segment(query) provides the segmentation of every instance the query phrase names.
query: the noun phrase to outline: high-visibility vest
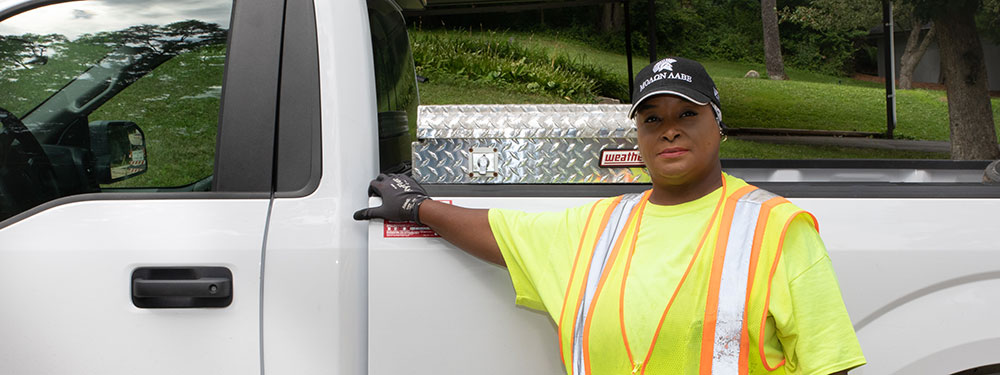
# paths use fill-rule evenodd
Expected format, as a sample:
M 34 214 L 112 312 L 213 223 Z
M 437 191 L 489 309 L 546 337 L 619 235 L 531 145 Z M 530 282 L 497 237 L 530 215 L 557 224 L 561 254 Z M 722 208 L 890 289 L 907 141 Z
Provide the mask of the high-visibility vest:
M 784 234 L 792 220 L 801 213 L 809 216 L 813 225 L 817 225 L 814 217 L 781 197 L 751 185 L 744 185 L 724 193 L 705 233 L 716 233 L 714 248 L 701 250 L 711 253 L 711 271 L 703 322 L 699 375 L 747 375 L 751 355 L 756 355 L 767 370 L 777 369 L 785 363 L 770 364 L 764 357 L 763 343 L 751 349 L 747 315 L 752 288 L 765 288 L 754 293 L 764 305 L 762 316 L 752 318 L 760 323 L 754 335 L 759 338 L 764 327 L 770 295 L 770 287 L 780 256 Z M 612 353 L 589 353 L 589 325 L 608 273 L 621 256 L 623 232 L 635 225 L 637 209 L 649 195 L 650 191 L 640 194 L 628 194 L 617 197 L 608 205 L 595 204 L 591 210 L 571 273 L 558 323 L 561 352 L 568 374 L 586 375 L 616 372 L 622 358 L 608 358 Z M 633 369 L 633 373 L 646 373 L 647 362 L 655 362 L 656 357 L 648 358 Z M 705 282 L 703 280 L 686 280 L 687 271 L 679 283 Z M 753 279 L 758 272 L 767 278 Z M 691 264 L 701 257 L 695 252 Z M 671 332 L 659 332 L 657 336 L 668 336 Z M 603 367 L 600 362 L 612 362 Z M 703 247 L 709 246 L 702 238 Z M 620 341 L 621 337 L 609 338 Z M 641 356 L 647 353 L 634 353 Z

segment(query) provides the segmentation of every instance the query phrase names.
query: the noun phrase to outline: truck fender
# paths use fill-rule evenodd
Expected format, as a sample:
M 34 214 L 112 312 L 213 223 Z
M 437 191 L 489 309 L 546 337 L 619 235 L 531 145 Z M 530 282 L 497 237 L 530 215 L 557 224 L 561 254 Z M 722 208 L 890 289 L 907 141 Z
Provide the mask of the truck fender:
M 1000 271 L 969 275 L 935 284 L 915 291 L 888 303 L 854 325 L 868 363 L 851 373 L 855 374 L 951 374 L 1000 362 L 1000 322 L 997 318 L 997 313 L 1000 309 Z

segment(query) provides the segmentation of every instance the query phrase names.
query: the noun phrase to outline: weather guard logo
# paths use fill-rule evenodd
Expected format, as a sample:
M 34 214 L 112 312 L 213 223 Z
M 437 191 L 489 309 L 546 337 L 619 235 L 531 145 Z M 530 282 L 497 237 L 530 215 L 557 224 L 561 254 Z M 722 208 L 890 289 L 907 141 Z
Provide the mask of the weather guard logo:
M 606 149 L 601 151 L 601 155 L 599 165 L 602 168 L 633 167 L 643 167 L 645 166 L 638 150 L 632 149 Z

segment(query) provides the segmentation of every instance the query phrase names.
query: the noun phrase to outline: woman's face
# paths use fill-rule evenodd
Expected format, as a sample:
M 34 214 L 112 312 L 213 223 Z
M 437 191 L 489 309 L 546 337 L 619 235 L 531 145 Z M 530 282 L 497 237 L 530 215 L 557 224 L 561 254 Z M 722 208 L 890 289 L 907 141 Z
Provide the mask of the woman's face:
M 639 151 L 655 185 L 664 186 L 693 184 L 707 178 L 713 173 L 721 173 L 719 159 L 720 132 L 710 105 L 698 105 L 675 96 L 663 94 L 647 99 L 638 108 L 635 119 L 638 131 Z

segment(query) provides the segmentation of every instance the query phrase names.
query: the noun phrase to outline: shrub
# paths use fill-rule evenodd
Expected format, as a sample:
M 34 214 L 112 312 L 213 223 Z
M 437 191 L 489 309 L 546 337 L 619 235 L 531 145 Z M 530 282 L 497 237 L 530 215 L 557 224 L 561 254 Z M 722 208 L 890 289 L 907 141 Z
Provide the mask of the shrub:
M 783 48 L 786 62 L 791 66 L 831 75 L 843 76 L 854 70 L 854 60 L 857 51 L 854 42 L 862 32 L 854 33 L 813 32 L 809 33 L 797 33 L 783 39 Z
M 491 32 L 474 35 L 459 31 L 411 31 L 414 58 L 418 74 L 425 75 L 441 74 L 461 77 L 472 81 L 500 87 L 513 88 L 521 91 L 553 95 L 576 101 L 591 101 L 598 95 L 628 99 L 627 87 L 617 81 L 612 73 L 601 67 L 585 63 L 558 53 L 551 54 L 541 48 L 530 48 L 513 42 L 501 33 Z

